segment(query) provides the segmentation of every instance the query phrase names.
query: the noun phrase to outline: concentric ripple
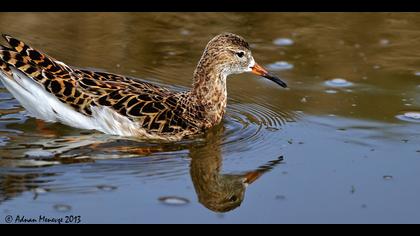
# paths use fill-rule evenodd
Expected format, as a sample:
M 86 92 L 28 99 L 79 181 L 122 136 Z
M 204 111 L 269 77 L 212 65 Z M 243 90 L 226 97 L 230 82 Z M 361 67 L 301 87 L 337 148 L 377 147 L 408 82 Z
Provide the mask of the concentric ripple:
M 276 133 L 282 131 L 288 122 L 292 122 L 300 116 L 295 112 L 276 111 L 265 106 L 250 103 L 246 104 L 236 103 L 228 106 L 227 116 L 225 120 L 226 131 L 223 137 L 223 141 L 222 145 L 232 151 L 242 151 L 252 149 L 255 151 L 258 149 L 264 149 L 270 146 L 272 146 L 273 142 L 277 142 L 279 139 L 274 137 L 279 135 Z

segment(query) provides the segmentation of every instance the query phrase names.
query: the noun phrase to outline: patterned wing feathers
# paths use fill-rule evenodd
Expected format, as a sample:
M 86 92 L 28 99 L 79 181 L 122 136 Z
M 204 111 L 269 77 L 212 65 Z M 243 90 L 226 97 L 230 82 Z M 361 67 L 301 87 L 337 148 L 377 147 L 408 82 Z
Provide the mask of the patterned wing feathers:
M 91 106 L 104 106 L 109 108 L 137 123 L 146 130 L 151 133 L 164 134 L 174 134 L 183 130 L 192 129 L 196 128 L 192 123 L 182 118 L 187 109 L 180 101 L 182 94 L 172 92 L 168 90 L 149 83 L 118 75 L 109 73 L 75 69 L 68 66 L 32 48 L 21 41 L 7 35 L 3 35 L 12 48 L 0 46 L 0 69 L 6 74 L 12 78 L 13 76 L 11 68 L 15 68 L 34 80 L 44 87 L 46 91 L 52 94 L 62 102 L 69 105 L 79 112 L 88 116 L 92 115 Z

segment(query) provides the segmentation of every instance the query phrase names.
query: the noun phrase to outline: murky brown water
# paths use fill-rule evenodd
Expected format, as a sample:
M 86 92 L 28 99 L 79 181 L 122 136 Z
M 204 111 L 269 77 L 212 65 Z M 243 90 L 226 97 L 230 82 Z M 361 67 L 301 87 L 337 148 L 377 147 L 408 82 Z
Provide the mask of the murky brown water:
M 71 128 L 63 125 L 46 123 L 29 117 L 14 98 L 0 84 L 0 223 L 8 215 L 63 217 L 67 215 L 80 215 L 83 223 L 107 222 L 134 223 L 158 222 L 273 223 L 368 222 L 372 223 L 411 222 L 419 223 L 420 215 L 420 135 L 420 96 L 420 14 L 340 13 L 198 13 L 181 14 L 171 13 L 0 13 L 0 32 L 11 34 L 58 59 L 74 66 L 95 68 L 144 79 L 179 90 L 188 89 L 191 83 L 191 75 L 207 41 L 217 34 L 227 31 L 241 35 L 251 42 L 255 59 L 288 82 L 290 89 L 284 90 L 274 84 L 249 74 L 231 76 L 228 82 L 229 106 L 224 122 L 198 139 L 175 143 L 139 142 Z M 246 189 L 241 183 L 246 177 L 250 184 Z

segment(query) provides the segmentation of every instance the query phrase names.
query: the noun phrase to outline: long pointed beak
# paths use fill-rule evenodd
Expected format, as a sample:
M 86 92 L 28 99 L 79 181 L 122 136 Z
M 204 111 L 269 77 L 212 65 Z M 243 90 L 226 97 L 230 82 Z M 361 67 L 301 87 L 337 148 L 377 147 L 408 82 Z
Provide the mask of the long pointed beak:
M 283 88 L 287 88 L 287 84 L 276 76 L 275 76 L 271 74 L 265 69 L 261 66 L 256 63 L 255 64 L 253 67 L 251 67 L 253 73 L 260 76 L 264 77 L 270 80 L 283 87 Z

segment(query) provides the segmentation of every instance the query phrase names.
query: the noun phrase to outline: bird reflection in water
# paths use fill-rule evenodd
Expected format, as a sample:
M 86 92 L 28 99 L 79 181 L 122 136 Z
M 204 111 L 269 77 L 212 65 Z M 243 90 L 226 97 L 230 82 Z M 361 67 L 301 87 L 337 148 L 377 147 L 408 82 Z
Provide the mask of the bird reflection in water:
M 197 147 L 190 148 L 190 155 L 191 159 L 190 172 L 191 178 L 200 203 L 210 210 L 217 212 L 225 212 L 230 211 L 240 206 L 244 199 L 246 187 L 255 181 L 264 174 L 282 162 L 283 155 L 261 166 L 254 170 L 245 172 L 240 174 L 223 174 L 222 169 L 221 138 L 221 129 L 206 134 L 205 143 Z

